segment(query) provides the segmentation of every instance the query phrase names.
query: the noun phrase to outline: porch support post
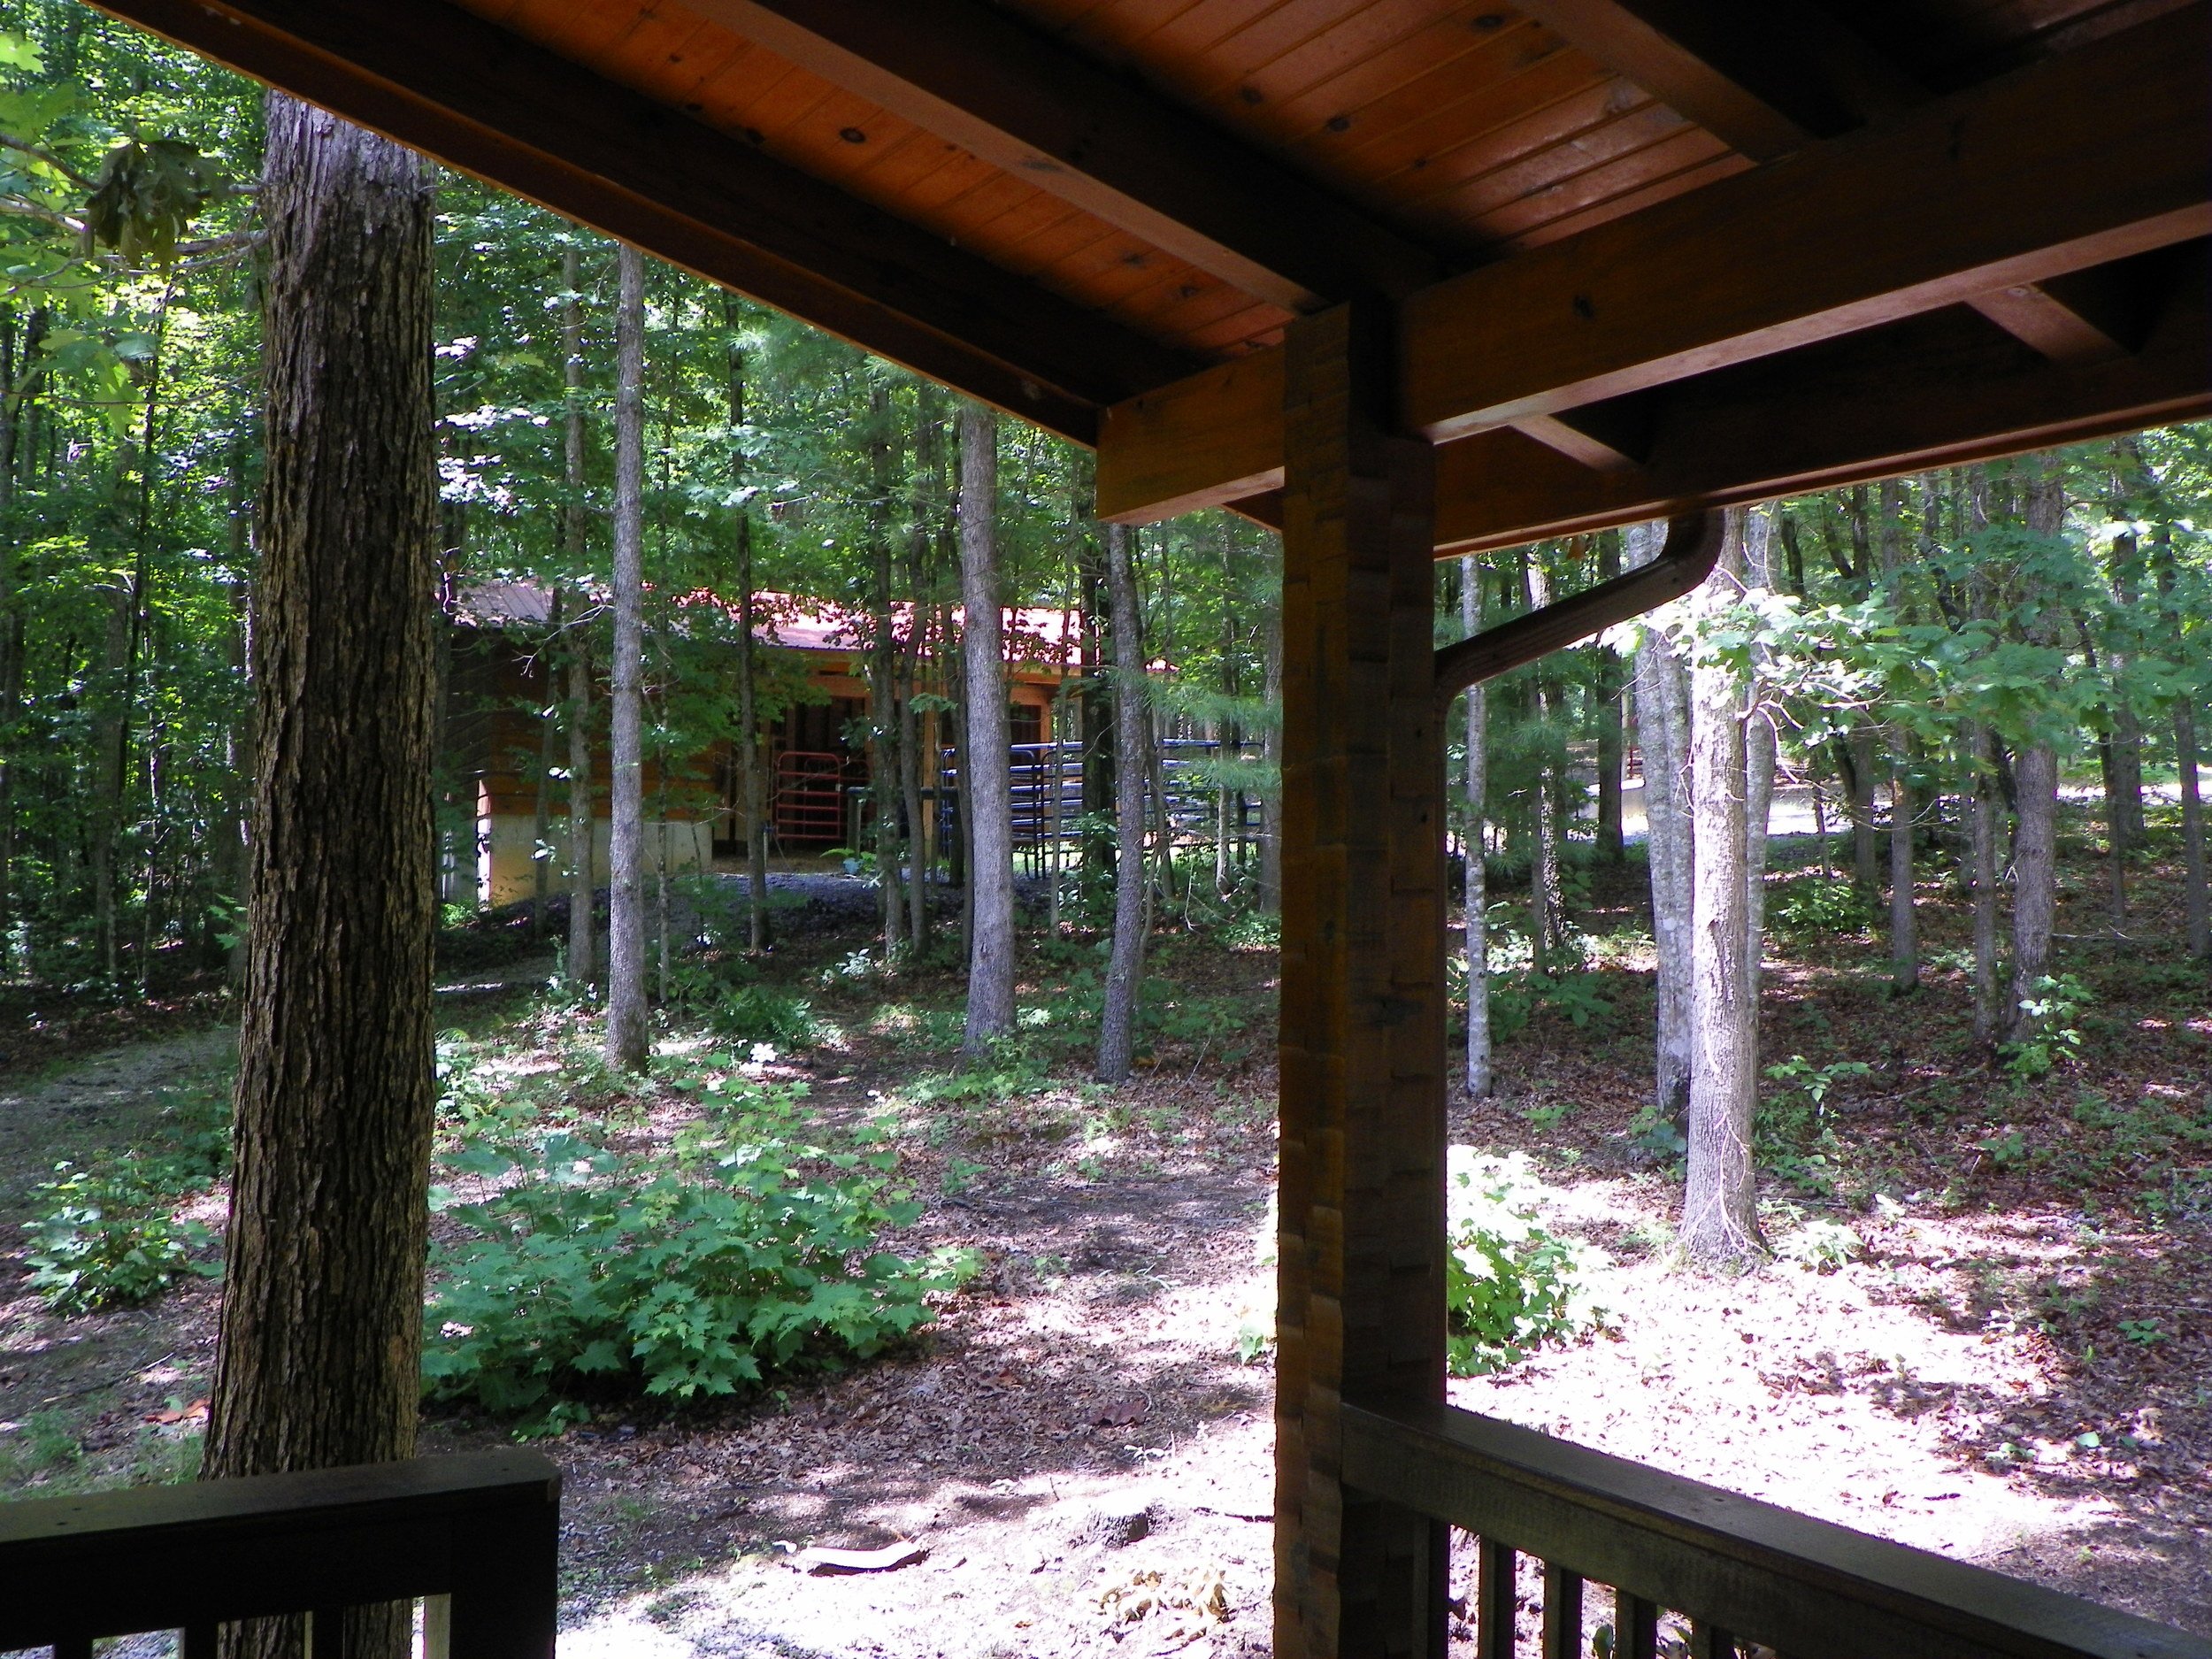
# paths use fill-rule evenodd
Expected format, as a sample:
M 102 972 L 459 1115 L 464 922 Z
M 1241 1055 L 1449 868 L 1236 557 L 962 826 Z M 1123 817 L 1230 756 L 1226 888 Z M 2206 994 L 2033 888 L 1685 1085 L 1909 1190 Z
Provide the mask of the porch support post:
M 1391 316 L 1362 305 L 1343 307 L 1292 323 L 1285 349 L 1283 926 L 1275 1654 L 1281 1659 L 1443 1655 L 1446 1529 L 1406 1509 L 1348 1497 L 1340 1484 L 1340 1406 L 1441 1401 L 1444 1378 L 1443 1202 L 1445 1005 L 1442 740 L 1432 675 L 1433 457 L 1430 443 L 1391 433 Z

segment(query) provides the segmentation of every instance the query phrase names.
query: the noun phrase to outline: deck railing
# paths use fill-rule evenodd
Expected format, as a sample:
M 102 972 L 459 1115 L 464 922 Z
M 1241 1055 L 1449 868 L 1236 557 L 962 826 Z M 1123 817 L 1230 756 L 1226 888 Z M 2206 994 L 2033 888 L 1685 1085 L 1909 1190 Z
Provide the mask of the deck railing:
M 1511 1659 L 1515 1650 L 1520 1556 L 1541 1562 L 1541 1659 L 1578 1659 L 1592 1650 L 1585 1636 L 1586 1586 L 1610 1586 L 1612 1659 L 1652 1659 L 1662 1648 L 1662 1617 L 1684 1624 L 1690 1659 L 1731 1659 L 1756 1647 L 1780 1659 L 2209 1659 L 2212 1644 L 2181 1632 L 1997 1573 L 1852 1531 L 1513 1425 L 1443 1406 L 1342 1409 L 1342 1475 L 1346 1486 L 1465 1530 L 1478 1540 L 1477 1588 L 1470 1609 L 1480 1659 Z
M 50 1647 L 57 1659 L 88 1659 L 95 1639 L 152 1632 L 179 1632 L 183 1659 L 212 1659 L 217 1625 L 242 1619 L 304 1613 L 328 1632 L 342 1609 L 420 1599 L 428 1659 L 552 1659 L 556 1627 L 559 1474 L 545 1457 L 517 1449 L 501 1450 L 373 1465 L 0 1503 L 0 1652 Z M 320 1659 L 333 1651 L 328 1640 L 313 1649 Z

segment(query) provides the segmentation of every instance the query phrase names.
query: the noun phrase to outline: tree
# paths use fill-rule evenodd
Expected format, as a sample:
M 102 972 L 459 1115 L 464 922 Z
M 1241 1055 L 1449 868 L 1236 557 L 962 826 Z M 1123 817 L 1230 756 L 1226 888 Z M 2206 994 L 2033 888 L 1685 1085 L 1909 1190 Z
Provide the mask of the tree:
M 1755 716 L 1746 673 L 1708 638 L 1702 640 L 1690 671 L 1689 773 L 1693 827 L 1690 1018 L 1692 1045 L 1688 1099 L 1687 1167 L 1681 1237 L 1686 1252 L 1701 1267 L 1727 1271 L 1741 1268 L 1762 1255 L 1751 1138 L 1757 1084 L 1757 945 L 1749 919 L 1747 725 Z M 1694 614 L 1709 635 L 1742 588 L 1745 513 L 1732 508 L 1720 565 L 1691 600 Z
M 736 642 L 737 729 L 733 755 L 738 775 L 747 862 L 746 902 L 749 947 L 757 953 L 771 944 L 770 912 L 767 902 L 767 835 L 756 632 L 758 626 L 749 491 L 743 303 L 733 294 L 724 294 L 722 316 L 726 331 L 726 394 L 731 446 L 729 464 L 734 523 L 733 575 L 738 598 L 738 635 Z
M 415 1449 L 433 1119 L 432 626 L 437 522 L 432 392 L 432 206 L 430 170 L 413 154 L 309 106 L 271 94 L 263 190 L 269 229 L 263 295 L 267 446 L 252 644 L 261 735 L 250 873 L 250 946 L 242 1012 L 227 1276 L 204 1473 L 223 1478 L 406 1457 Z M 396 1655 L 407 1640 L 404 1609 L 349 1614 L 344 1652 Z M 254 1647 L 280 1652 L 283 1634 L 264 1630 Z
M 2025 1005 L 2038 996 L 2038 982 L 2047 975 L 2056 905 L 2056 816 L 2058 759 L 2053 733 L 2045 726 L 2033 732 L 2016 757 L 2014 769 L 2016 819 L 2013 848 L 2015 885 L 2011 991 L 2000 1024 L 2001 1033 L 2011 1041 L 2027 1036 L 2033 1020 Z M 2024 522 L 2031 535 L 2047 547 L 2059 534 L 2066 506 L 2063 481 L 2055 468 L 2040 465 L 2028 485 Z M 2047 593 L 2033 591 L 2023 628 L 2032 643 L 2048 646 Z
M 1657 1042 L 1655 1103 L 1659 1111 L 1676 1124 L 1686 1121 L 1692 1070 L 1691 945 L 1693 824 L 1689 811 L 1687 687 L 1680 658 L 1663 628 L 1645 627 L 1634 662 L 1637 725 L 1643 758 L 1644 795 L 1656 962 Z M 1660 551 L 1661 527 L 1638 525 L 1624 532 L 1624 563 L 1632 569 L 1649 563 Z
M 1110 634 L 1114 657 L 1115 905 L 1096 1071 L 1102 1082 L 1125 1081 L 1132 1070 L 1136 1018 L 1148 921 L 1148 889 L 1144 873 L 1146 710 L 1143 630 L 1131 550 L 1132 534 L 1125 526 L 1103 526 L 1110 611 Z
M 972 1060 L 986 1056 L 993 1041 L 1012 1033 L 1015 1015 L 1011 815 L 1008 698 L 1002 653 L 997 515 L 997 419 L 994 411 L 963 403 L 958 416 L 960 553 L 962 572 L 965 797 L 971 826 L 968 994 L 962 1053 Z
M 567 657 L 568 796 L 568 839 L 571 877 L 567 972 L 576 985 L 589 987 L 596 979 L 595 902 L 595 832 L 591 786 L 591 668 L 586 620 L 589 608 L 580 604 L 571 624 Z M 561 507 L 563 548 L 572 573 L 582 570 L 587 534 L 583 317 L 579 251 L 572 239 L 564 242 L 562 318 L 565 494 Z
M 1463 924 L 1467 992 L 1465 1093 L 1471 1100 L 1488 1099 L 1494 1088 L 1489 1005 L 1485 818 L 1486 773 L 1486 691 L 1479 682 L 1466 693 L 1464 733 L 1466 826 Z M 1466 636 L 1479 632 L 1481 618 L 1480 566 L 1475 558 L 1461 559 L 1461 620 Z
M 641 872 L 643 844 L 641 782 L 644 258 L 626 242 L 618 252 L 619 289 L 617 320 L 616 482 L 613 518 L 613 639 L 611 668 L 610 818 L 610 903 L 605 1054 L 608 1065 L 621 1070 L 642 1070 L 649 1051 Z

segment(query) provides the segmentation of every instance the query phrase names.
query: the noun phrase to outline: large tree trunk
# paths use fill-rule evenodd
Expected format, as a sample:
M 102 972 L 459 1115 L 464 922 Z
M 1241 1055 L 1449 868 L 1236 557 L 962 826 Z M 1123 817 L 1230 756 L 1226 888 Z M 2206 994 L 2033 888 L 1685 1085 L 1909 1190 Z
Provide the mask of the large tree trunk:
M 626 243 L 618 250 L 619 291 L 617 321 L 616 473 L 613 519 L 613 624 L 610 706 L 610 905 L 604 1055 L 608 1065 L 626 1071 L 643 1069 L 649 1052 L 642 893 L 641 704 L 642 633 L 644 260 L 641 252 Z
M 1486 783 L 1486 689 L 1478 683 L 1466 693 L 1464 736 L 1466 822 L 1463 920 L 1467 986 L 1465 1093 L 1471 1100 L 1488 1099 L 1494 1087 L 1487 979 L 1486 913 L 1487 910 L 1485 825 Z M 1480 567 L 1476 558 L 1462 557 L 1462 623 L 1469 637 L 1479 630 L 1481 617 Z
M 1144 869 L 1146 718 L 1142 631 L 1131 552 L 1132 532 L 1125 526 L 1103 526 L 1111 618 L 1110 631 L 1115 664 L 1115 815 L 1117 859 L 1113 930 L 1104 992 L 1097 1071 L 1100 1080 L 1116 1084 L 1127 1079 L 1132 1067 L 1139 991 L 1141 980 L 1148 912 Z
M 1746 787 L 1746 688 L 1740 677 L 1726 664 L 1694 666 L 1690 672 L 1690 781 L 1694 829 L 1691 1015 L 1692 1053 L 1682 1243 L 1691 1261 L 1708 1269 L 1732 1270 L 1761 1254 L 1751 1137 L 1757 1081 L 1756 1004 L 1748 956 Z M 1739 521 L 1727 539 L 1735 555 L 1701 589 L 1694 601 L 1707 608 L 1732 602 L 1742 567 L 1740 510 L 1731 510 Z
M 586 606 L 580 604 L 570 624 L 567 676 L 570 914 L 567 972 L 573 984 L 588 989 L 596 980 L 595 895 L 595 815 L 592 798 L 590 736 L 592 685 Z M 572 238 L 563 249 L 564 429 L 565 501 L 562 525 L 568 574 L 581 582 L 586 549 L 584 351 L 580 255 Z
M 1655 631 L 1647 631 L 1636 654 L 1637 728 L 1643 756 L 1644 796 L 1656 964 L 1656 1106 L 1675 1123 L 1686 1120 L 1692 1069 L 1690 1005 L 1693 824 L 1689 810 L 1687 689 L 1683 665 L 1671 644 Z M 1632 569 L 1648 563 L 1660 550 L 1660 530 L 1655 526 L 1637 526 L 1624 532 L 1625 562 Z
M 87 868 L 93 902 L 96 952 L 101 975 L 113 982 L 119 973 L 115 864 L 122 816 L 127 761 L 127 681 L 134 604 L 129 586 L 119 581 L 107 590 L 109 600 L 100 683 L 93 723 L 93 777 Z
M 268 453 L 253 642 L 260 738 L 251 865 L 251 936 L 241 1030 L 227 1272 L 204 1474 L 227 1477 L 403 1458 L 415 1448 L 433 1115 L 431 677 L 436 508 L 432 379 L 432 177 L 419 157 L 311 107 L 271 94 L 262 204 L 267 227 L 264 365 Z M 350 1614 L 342 1652 L 396 1656 L 407 1641 L 403 1607 Z M 283 1651 L 280 1627 L 262 1632 L 259 1651 Z
M 1011 1033 L 1014 1025 L 1014 944 L 1008 697 L 1003 668 L 995 511 L 997 491 L 997 416 L 978 404 L 962 404 L 958 419 L 963 629 L 965 790 L 970 822 L 970 909 L 968 997 L 962 1052 L 972 1060 L 987 1056 L 993 1040 Z

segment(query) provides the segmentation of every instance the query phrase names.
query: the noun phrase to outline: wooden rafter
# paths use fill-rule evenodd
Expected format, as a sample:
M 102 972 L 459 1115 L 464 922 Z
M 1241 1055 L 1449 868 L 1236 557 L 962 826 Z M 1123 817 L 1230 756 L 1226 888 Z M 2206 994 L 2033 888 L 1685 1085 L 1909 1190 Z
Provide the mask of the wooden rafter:
M 1964 302 L 1996 288 L 2058 278 L 2212 233 L 2212 182 L 2202 157 L 2212 119 L 2212 86 L 2200 69 L 2212 52 L 2212 5 L 2200 4 L 1859 133 L 1424 290 L 1402 311 L 1399 411 L 1402 425 L 1440 440 L 1568 411 Z M 1117 406 L 1102 428 L 1100 505 L 1104 517 L 1138 522 L 1273 485 L 1280 444 L 1265 426 L 1265 368 L 1257 356 Z
M 1768 161 L 1924 104 L 1934 95 L 1809 0 L 1526 0 L 1526 9 L 1588 54 L 1631 79 L 1755 161 Z M 2055 360 L 2085 362 L 2122 355 L 2125 349 L 2092 308 L 2084 311 L 2051 287 L 2016 282 L 1967 301 L 2000 326 Z M 1531 426 L 1522 429 L 1549 442 L 1552 434 Z
M 1039 425 L 1087 443 L 1094 437 L 1096 407 L 1187 369 L 1176 353 L 724 134 L 441 0 L 101 0 L 105 10 L 772 305 Z
M 1436 533 L 1440 553 L 1469 552 L 1669 516 L 1699 507 L 1743 503 L 2212 415 L 2212 318 L 2208 317 L 2212 265 L 2200 248 L 2170 259 L 2171 299 L 2139 352 L 2096 364 L 2069 365 L 2048 360 L 1968 311 L 1955 309 L 1716 373 L 1669 388 L 1650 415 L 1654 437 L 1643 467 L 1598 474 L 1514 430 L 1493 431 L 1440 448 Z
M 687 0 L 687 9 L 724 25 L 804 68 L 1257 297 L 1296 311 L 1365 293 L 1400 296 L 1440 278 L 1445 268 L 1438 255 L 1334 197 L 1292 171 L 1163 98 L 1052 41 L 1003 8 L 978 0 L 902 0 L 896 4 L 854 4 L 852 0 Z

